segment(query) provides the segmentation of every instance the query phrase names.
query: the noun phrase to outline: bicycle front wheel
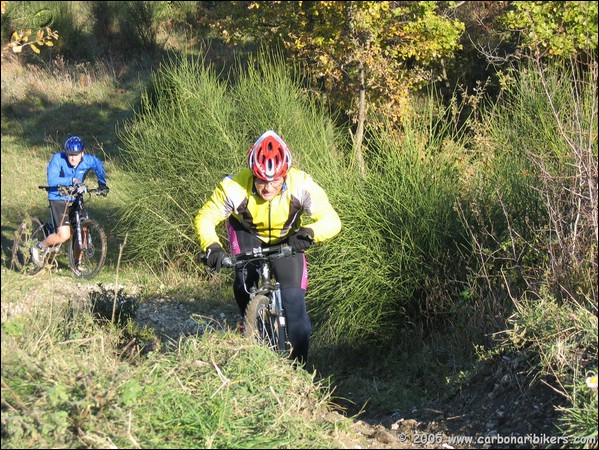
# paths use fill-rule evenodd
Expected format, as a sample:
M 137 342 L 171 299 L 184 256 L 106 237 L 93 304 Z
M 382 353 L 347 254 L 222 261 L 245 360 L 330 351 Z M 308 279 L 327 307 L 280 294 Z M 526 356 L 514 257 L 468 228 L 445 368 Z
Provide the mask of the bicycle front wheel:
M 245 332 L 246 336 L 252 337 L 259 343 L 265 344 L 276 351 L 286 352 L 288 349 L 286 332 L 286 328 L 280 317 L 272 313 L 270 309 L 270 299 L 263 295 L 258 295 L 251 300 L 247 307 L 245 317 Z
M 82 246 L 79 245 L 76 234 L 72 236 L 70 241 L 68 255 L 70 267 L 75 276 L 87 279 L 91 279 L 97 275 L 103 267 L 105 263 L 107 251 L 107 240 L 105 232 L 99 223 L 91 219 L 81 220 Z
M 39 241 L 43 241 L 45 237 L 43 227 L 41 221 L 34 217 L 25 219 L 19 226 L 16 231 L 12 249 L 11 269 L 30 275 L 38 273 L 42 268 L 33 263 L 31 259 L 30 248 Z

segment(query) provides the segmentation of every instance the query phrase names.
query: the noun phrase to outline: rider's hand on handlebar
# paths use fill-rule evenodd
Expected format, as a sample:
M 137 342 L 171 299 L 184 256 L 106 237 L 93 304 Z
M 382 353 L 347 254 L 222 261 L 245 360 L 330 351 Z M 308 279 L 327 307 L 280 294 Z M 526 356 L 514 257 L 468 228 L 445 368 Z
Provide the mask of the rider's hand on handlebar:
M 73 178 L 73 183 L 71 187 L 69 187 L 69 191 L 70 195 L 81 194 L 82 194 L 86 193 L 87 189 L 87 187 L 81 183 L 83 182 L 77 178 Z
M 86 186 L 82 184 L 73 184 L 75 185 L 67 186 L 58 186 L 58 191 L 61 196 L 73 196 L 77 194 L 82 194 L 86 192 L 87 192 L 87 186 Z
M 96 194 L 99 195 L 106 197 L 108 195 L 109 191 L 109 190 L 108 186 L 103 184 L 99 184 L 97 190 L 96 189 Z
M 314 234 L 312 229 L 307 228 L 301 228 L 298 232 L 289 237 L 288 243 L 295 253 L 302 252 L 306 250 L 311 246 L 314 241 L 313 238 Z
M 207 252 L 205 258 L 206 263 L 214 272 L 219 272 L 222 266 L 223 260 L 225 258 L 226 254 L 223 248 L 217 243 L 214 243 L 207 247 Z

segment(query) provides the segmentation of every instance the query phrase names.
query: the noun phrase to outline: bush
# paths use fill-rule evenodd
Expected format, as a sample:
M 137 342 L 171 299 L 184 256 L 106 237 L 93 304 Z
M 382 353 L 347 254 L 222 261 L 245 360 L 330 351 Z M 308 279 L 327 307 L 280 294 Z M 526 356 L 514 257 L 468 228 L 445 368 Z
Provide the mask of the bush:
M 577 395 L 581 377 L 597 368 L 597 134 L 597 80 L 596 65 L 552 65 L 544 68 L 534 63 L 522 68 L 505 93 L 505 97 L 487 117 L 485 127 L 488 146 L 483 167 L 467 196 L 469 208 L 463 216 L 471 235 L 473 254 L 480 262 L 470 264 L 470 291 L 486 297 L 489 308 L 506 318 L 514 308 L 505 332 L 510 338 L 504 348 L 509 351 L 527 348 L 536 371 L 574 404 L 563 419 L 570 433 L 597 436 L 596 395 Z M 595 413 L 590 420 L 588 410 Z

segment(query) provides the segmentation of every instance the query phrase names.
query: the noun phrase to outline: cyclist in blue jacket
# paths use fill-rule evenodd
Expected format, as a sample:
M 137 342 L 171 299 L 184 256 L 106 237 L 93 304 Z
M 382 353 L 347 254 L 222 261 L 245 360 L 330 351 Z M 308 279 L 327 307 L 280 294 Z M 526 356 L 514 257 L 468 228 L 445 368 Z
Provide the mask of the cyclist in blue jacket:
M 74 198 L 68 195 L 62 195 L 59 191 L 58 186 L 70 187 L 83 183 L 87 174 L 91 169 L 96 175 L 99 189 L 103 189 L 106 195 L 109 189 L 106 184 L 105 170 L 102 161 L 93 155 L 84 153 L 85 144 L 79 136 L 72 136 L 65 141 L 63 151 L 54 153 L 47 167 L 47 180 L 50 187 L 48 198 L 52 212 L 56 232 L 31 247 L 31 254 L 32 260 L 37 266 L 42 266 L 44 259 L 50 248 L 68 240 L 71 235 L 71 219 L 73 202 Z

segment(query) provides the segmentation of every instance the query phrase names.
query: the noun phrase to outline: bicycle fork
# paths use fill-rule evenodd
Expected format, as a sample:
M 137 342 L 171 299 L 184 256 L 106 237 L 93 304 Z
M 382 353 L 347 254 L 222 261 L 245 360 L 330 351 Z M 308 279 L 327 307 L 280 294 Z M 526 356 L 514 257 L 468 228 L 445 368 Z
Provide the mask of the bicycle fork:
M 76 225 L 75 229 L 77 246 L 77 250 L 75 256 L 78 261 L 81 261 L 83 254 L 87 249 L 91 247 L 91 237 L 88 229 L 81 226 L 81 217 L 79 211 L 75 211 Z
M 286 320 L 282 303 L 280 284 L 279 282 L 276 282 L 274 291 L 273 292 L 274 298 L 273 313 L 276 319 L 277 336 L 279 349 L 287 349 L 287 339 Z
M 277 318 L 275 325 L 280 332 L 278 333 L 283 335 L 283 340 L 284 338 L 286 324 L 282 302 L 280 284 L 277 280 L 274 286 L 272 293 L 274 300 L 271 305 L 271 314 Z M 263 281 L 263 286 L 271 286 L 271 270 L 269 265 L 266 264 L 262 267 L 260 275 Z
M 280 283 L 275 283 L 274 298 L 273 312 L 279 319 L 278 325 L 281 327 L 285 327 L 285 318 L 283 309 L 282 304 L 281 292 L 280 287 Z

